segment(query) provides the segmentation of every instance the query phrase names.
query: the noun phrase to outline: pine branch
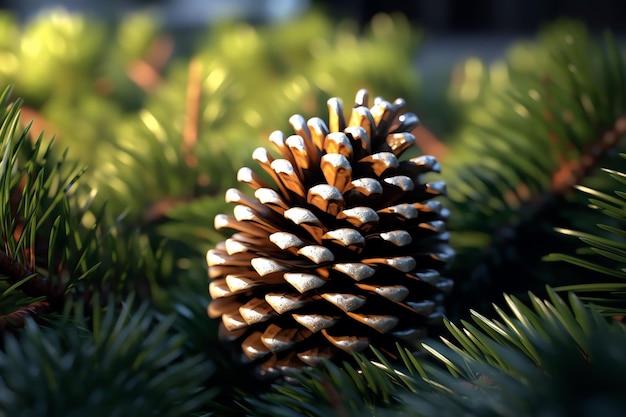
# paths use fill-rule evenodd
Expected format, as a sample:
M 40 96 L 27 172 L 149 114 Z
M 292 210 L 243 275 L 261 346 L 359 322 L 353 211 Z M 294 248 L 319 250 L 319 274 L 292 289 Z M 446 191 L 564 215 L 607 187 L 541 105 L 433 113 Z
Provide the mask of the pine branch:
M 574 291 L 581 294 L 581 298 L 593 304 L 596 309 L 604 314 L 614 316 L 623 316 L 626 312 L 626 299 L 623 294 L 626 289 L 626 273 L 624 269 L 626 262 L 626 247 L 624 240 L 623 223 L 626 219 L 626 204 L 624 191 L 616 190 L 610 195 L 588 187 L 578 186 L 577 188 L 591 196 L 589 200 L 591 208 L 604 214 L 604 223 L 596 224 L 603 234 L 595 234 L 563 228 L 555 229 L 560 233 L 575 237 L 589 246 L 579 250 L 576 255 L 553 253 L 543 258 L 548 261 L 563 261 L 590 270 L 598 272 L 602 276 L 597 280 L 574 280 L 558 288 L 562 291 Z M 626 175 L 622 171 L 605 169 L 603 173 L 611 177 L 622 185 L 626 184 Z M 621 154 L 622 158 L 626 158 L 626 154 Z
M 546 219 L 561 206 L 564 200 L 575 188 L 595 171 L 608 151 L 614 148 L 619 138 L 626 134 L 626 114 L 617 119 L 611 128 L 598 135 L 597 139 L 586 145 L 586 149 L 575 159 L 563 161 L 558 170 L 551 175 L 551 185 L 538 195 L 528 195 L 523 183 L 518 185 L 516 190 L 508 190 L 511 199 L 519 202 L 518 210 L 523 216 L 513 218 L 511 222 L 498 225 L 497 229 L 492 232 L 493 239 L 490 245 L 484 249 L 484 255 L 471 270 L 464 272 L 469 282 L 479 282 L 485 273 L 484 266 L 491 263 L 492 259 L 499 258 L 503 248 L 514 247 L 519 236 L 529 229 L 537 219 Z M 497 286 L 491 289 L 492 293 L 497 294 L 512 288 Z
M 28 296 L 33 298 L 42 297 L 46 298 L 46 309 L 39 307 L 35 308 L 32 312 L 44 311 L 48 308 L 58 308 L 62 305 L 64 297 L 64 288 L 52 284 L 51 280 L 39 273 L 30 271 L 26 267 L 4 253 L 0 251 L 0 274 L 6 276 L 9 283 L 13 286 L 18 287 L 21 292 Z
M 565 213 L 575 185 L 591 175 L 607 154 L 619 144 L 618 139 L 626 133 L 625 92 L 617 88 L 624 81 L 626 64 L 609 39 L 601 49 L 576 25 L 567 24 L 550 27 L 526 49 L 539 57 L 535 66 L 519 69 L 512 57 L 505 65 L 510 80 L 504 89 L 495 82 L 492 87 L 488 79 L 479 100 L 467 109 L 473 119 L 463 131 L 464 137 L 451 147 L 451 157 L 443 161 L 451 199 L 453 240 L 459 256 L 452 276 L 458 281 L 456 294 L 449 303 L 451 315 L 462 315 L 470 306 L 487 312 L 490 302 L 499 299 L 502 292 L 522 293 L 529 289 L 539 293 L 547 282 L 556 285 L 555 278 L 572 273 L 570 269 L 546 264 L 539 261 L 558 242 L 551 232 L 553 226 L 578 216 Z
M 550 192 L 542 200 L 550 199 L 549 194 L 565 195 L 571 192 L 575 186 L 581 183 L 598 167 L 601 160 L 609 150 L 614 148 L 617 143 L 626 133 L 626 113 L 615 119 L 613 126 L 601 133 L 597 138 L 585 147 L 586 149 L 575 159 L 569 160 L 563 159 L 560 169 L 553 173 Z
M 38 416 L 43 414 L 50 416 L 88 415 L 93 416 L 133 415 L 154 416 L 193 416 L 207 408 L 214 391 L 204 388 L 203 383 L 213 372 L 211 359 L 203 355 L 184 355 L 185 335 L 173 331 L 174 315 L 159 315 L 146 302 L 135 305 L 132 296 L 124 299 L 121 308 L 112 296 L 101 310 L 96 308 L 91 316 L 84 316 L 84 305 L 77 303 L 72 311 L 67 311 L 49 328 L 38 326 L 28 319 L 24 320 L 25 327 L 18 338 L 7 334 L 0 354 L 0 391 L 4 393 L 0 401 L 0 415 Z
M 186 164 L 190 168 L 194 168 L 198 163 L 197 157 L 194 154 L 194 148 L 198 140 L 199 132 L 199 122 L 201 109 L 202 87 L 201 89 L 202 73 L 202 62 L 198 59 L 192 59 L 189 64 L 189 78 L 186 91 L 187 97 L 186 118 L 183 133 L 183 141 L 181 147 L 181 151 L 184 156 Z
M 449 150 L 447 146 L 435 135 L 420 123 L 411 133 L 415 136 L 415 143 L 422 153 L 427 155 L 431 155 L 438 159 L 443 159 L 448 154 Z
M 595 311 L 587 308 L 573 295 L 567 303 L 549 289 L 550 300 L 543 300 L 530 294 L 531 307 L 512 297 L 506 297 L 510 314 L 497 307 L 498 319 L 490 319 L 474 312 L 471 322 L 463 322 L 461 327 L 447 323 L 451 335 L 441 343 L 427 341 L 423 346 L 435 362 L 407 350 L 400 350 L 401 363 L 390 363 L 384 355 L 375 352 L 378 359 L 371 361 L 360 355 L 355 356 L 358 369 L 346 364 L 340 366 L 327 363 L 320 369 L 294 374 L 292 383 L 276 385 L 267 394 L 247 401 L 255 415 L 295 416 L 394 415 L 428 417 L 433 416 L 531 416 L 550 409 L 551 415 L 566 417 L 573 415 L 594 416 L 599 408 L 611 415 L 618 415 L 626 404 L 623 395 L 625 358 L 621 353 L 626 343 L 626 327 L 617 322 L 608 322 Z
M 198 163 L 198 159 L 194 152 L 194 148 L 198 140 L 199 134 L 202 91 L 201 83 L 202 79 L 202 63 L 197 57 L 190 60 L 188 67 L 188 79 L 186 91 L 186 103 L 185 124 L 182 134 L 182 141 L 180 147 L 180 151 L 188 168 L 193 169 L 197 167 Z M 166 220 L 167 212 L 179 205 L 188 204 L 194 201 L 194 197 L 188 196 L 175 197 L 167 196 L 149 204 L 144 210 L 143 218 L 146 219 L 148 225 L 159 223 Z
M 50 312 L 51 310 L 49 301 L 38 301 L 19 308 L 8 314 L 0 315 L 0 331 L 24 327 L 25 323 L 28 319 L 32 319 L 36 320 L 41 316 Z
M 171 274 L 160 269 L 167 257 L 157 258 L 149 242 L 136 231 L 127 233 L 118 220 L 110 220 L 104 207 L 98 210 L 92 207 L 95 194 L 77 183 L 83 172 L 66 159 L 67 152 L 58 155 L 52 142 L 44 146 L 43 135 L 32 141 L 28 134 L 28 128 L 19 131 L 20 100 L 9 105 L 9 89 L 0 98 L 7 112 L 1 113 L 0 142 L 2 149 L 0 192 L 4 203 L 0 209 L 0 228 L 4 250 L 0 254 L 0 272 L 3 276 L 2 310 L 15 318 L 37 313 L 58 313 L 76 303 L 86 302 L 89 308 L 99 308 L 102 300 L 91 298 L 98 294 L 115 294 L 119 300 L 131 290 L 146 298 L 150 297 L 150 287 L 158 285 L 156 281 Z M 23 325 L 24 319 L 12 321 Z M 41 304 L 32 303 L 47 302 L 46 308 Z
M 168 35 L 163 35 L 154 39 L 147 51 L 145 56 L 137 59 L 132 62 L 127 66 L 126 71 L 129 78 L 144 91 L 149 92 L 157 87 L 163 80 L 161 72 L 171 57 L 174 48 L 173 41 Z

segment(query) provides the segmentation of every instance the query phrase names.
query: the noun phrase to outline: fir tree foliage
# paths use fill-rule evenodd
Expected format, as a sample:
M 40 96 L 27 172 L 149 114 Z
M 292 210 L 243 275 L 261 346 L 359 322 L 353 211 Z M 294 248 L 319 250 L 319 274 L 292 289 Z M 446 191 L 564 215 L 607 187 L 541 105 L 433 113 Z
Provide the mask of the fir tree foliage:
M 83 304 L 77 304 L 73 312 L 66 309 L 62 318 L 49 328 L 39 326 L 31 319 L 26 320 L 24 330 L 19 337 L 9 336 L 4 340 L 4 348 L 0 354 L 0 415 L 7 416 L 125 416 L 130 415 L 179 416 L 193 413 L 214 394 L 202 386 L 202 382 L 212 371 L 212 365 L 201 355 L 185 355 L 183 334 L 172 334 L 171 330 L 175 317 L 160 318 L 146 301 L 138 305 L 132 297 L 126 298 L 121 306 L 111 297 L 102 310 L 94 309 L 91 318 L 86 317 Z
M 14 319 L 19 323 L 26 317 L 40 310 L 47 311 L 61 304 L 66 291 L 92 272 L 97 265 L 87 265 L 85 246 L 89 247 L 89 239 L 80 239 L 80 217 L 70 215 L 68 195 L 79 173 L 59 160 L 56 167 L 50 160 L 50 147 L 43 147 L 41 137 L 33 144 L 28 140 L 27 129 L 20 129 L 19 122 L 20 102 L 9 104 L 10 89 L 5 89 L 1 99 L 3 110 L 0 132 L 2 139 L 2 159 L 0 166 L 2 185 L 1 233 L 4 248 L 1 255 L 3 268 L 3 300 L 11 300 L 3 310 L 3 327 L 8 327 Z M 65 267 L 68 255 L 75 261 Z M 58 243 L 59 252 L 47 249 L 51 247 L 56 248 Z M 17 290 L 23 295 L 16 298 Z
M 611 316 L 622 316 L 626 314 L 626 292 L 625 273 L 626 256 L 624 239 L 625 235 L 622 224 L 626 217 L 625 192 L 619 189 L 610 194 L 584 186 L 577 186 L 579 190 L 589 195 L 589 207 L 602 213 L 607 221 L 597 224 L 599 234 L 568 229 L 556 228 L 559 232 L 569 236 L 576 237 L 587 246 L 579 249 L 576 254 L 553 253 L 543 258 L 548 261 L 564 261 L 602 274 L 607 277 L 603 280 L 567 285 L 558 288 L 562 291 L 574 291 L 587 294 L 583 298 L 604 314 Z M 622 171 L 604 168 L 603 171 L 622 187 L 626 183 L 626 175 Z M 620 154 L 621 158 L 626 158 L 626 154 Z
M 2 149 L 0 193 L 3 199 L 0 228 L 3 246 L 0 256 L 1 273 L 0 322 L 3 349 L 0 353 L 0 415 L 126 415 L 131 412 L 148 415 L 181 415 L 196 410 L 214 395 L 203 384 L 213 371 L 212 361 L 197 351 L 191 355 L 186 347 L 187 335 L 175 330 L 176 315 L 159 313 L 149 300 L 149 289 L 162 269 L 158 269 L 162 259 L 158 250 L 154 251 L 136 234 L 120 240 L 119 224 L 103 225 L 109 221 L 103 212 L 91 212 L 89 195 L 77 185 L 83 171 L 68 163 L 63 152 L 56 158 L 52 142 L 44 146 L 42 137 L 33 140 L 19 124 L 20 101 L 9 103 L 10 89 L 6 89 L 1 98 L 2 107 L 0 134 Z M 138 304 L 132 300 L 138 296 L 146 299 Z
M 554 226 L 583 227 L 590 219 L 582 201 L 572 194 L 575 185 L 584 182 L 622 146 L 618 139 L 624 135 L 626 107 L 626 73 L 623 53 L 609 34 L 600 39 L 588 34 L 580 23 L 569 21 L 561 21 L 544 28 L 534 42 L 521 43 L 511 47 L 503 60 L 494 63 L 489 67 L 475 60 L 464 65 L 465 76 L 452 83 L 452 97 L 462 120 L 460 129 L 452 133 L 443 174 L 448 184 L 452 213 L 453 242 L 458 253 L 458 288 L 468 289 L 457 293 L 462 297 L 451 302 L 464 303 L 463 298 L 478 301 L 492 299 L 504 291 L 522 294 L 529 290 L 540 292 L 545 284 L 565 285 L 573 270 L 540 261 L 542 257 L 552 251 L 550 245 L 564 245 L 553 233 Z M 486 287 L 492 292 L 491 298 L 475 293 Z M 575 251 L 576 247 L 565 244 L 565 249 Z M 488 308 L 488 303 L 479 308 Z
M 3 268 L 3 327 L 9 327 L 12 320 L 20 322 L 25 316 L 62 311 L 66 303 L 81 301 L 92 302 L 93 292 L 115 293 L 121 296 L 134 290 L 147 295 L 148 289 L 163 272 L 163 259 L 155 257 L 155 251 L 136 233 L 125 233 L 118 220 L 106 218 L 105 209 L 94 210 L 91 206 L 95 193 L 78 185 L 84 170 L 66 159 L 67 153 L 55 153 L 53 141 L 46 144 L 42 135 L 33 140 L 28 133 L 29 127 L 22 129 L 19 123 L 21 101 L 9 103 L 10 88 L 2 94 L 3 118 L 0 130 L 3 157 L 0 163 L 2 199 L 0 232 L 4 249 L 0 255 Z
M 509 312 L 497 307 L 498 319 L 490 319 L 474 311 L 471 322 L 464 321 L 460 327 L 447 322 L 450 338 L 443 338 L 441 342 L 426 342 L 423 347 L 435 362 L 406 350 L 400 350 L 401 364 L 393 364 L 379 354 L 379 361 L 369 361 L 359 355 L 355 356 L 358 368 L 346 363 L 342 367 L 328 363 L 323 370 L 292 375 L 296 383 L 277 387 L 274 392 L 262 396 L 260 400 L 251 400 L 253 415 L 298 416 L 350 415 L 417 416 L 530 416 L 544 413 L 556 416 L 592 416 L 602 410 L 603 415 L 619 416 L 625 407 L 623 367 L 626 363 L 621 351 L 626 341 L 626 330 L 620 322 L 609 322 L 597 312 L 588 308 L 575 296 L 571 295 L 568 302 L 549 290 L 550 300 L 543 300 L 531 294 L 530 306 L 513 297 L 506 297 Z

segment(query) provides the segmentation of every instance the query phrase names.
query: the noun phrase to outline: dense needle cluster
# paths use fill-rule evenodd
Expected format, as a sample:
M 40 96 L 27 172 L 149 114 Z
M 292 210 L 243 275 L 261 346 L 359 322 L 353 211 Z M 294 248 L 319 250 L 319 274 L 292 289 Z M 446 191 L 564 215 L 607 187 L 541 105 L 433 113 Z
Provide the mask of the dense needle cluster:
M 439 304 L 444 294 L 452 288 L 452 282 L 437 272 L 454 256 L 444 224 L 450 212 L 433 198 L 446 192 L 444 182 L 426 182 L 425 174 L 439 170 L 439 164 L 433 156 L 421 156 L 403 160 L 398 159 L 416 140 L 410 132 L 418 125 L 418 118 L 412 113 L 399 114 L 405 100 L 397 99 L 392 103 L 377 97 L 370 109 L 368 91 L 360 89 L 347 121 L 340 99 L 328 99 L 329 125 L 317 116 L 306 121 L 300 114 L 288 119 L 296 134 L 287 137 L 278 130 L 268 137 L 281 155 L 276 159 L 264 148 L 257 148 L 252 156 L 275 183 L 270 184 L 248 167 L 239 170 L 237 179 L 254 190 L 254 198 L 232 188 L 226 192 L 226 201 L 236 204 L 232 215 L 217 215 L 214 221 L 216 229 L 234 229 L 236 233 L 207 253 L 211 301 L 208 314 L 214 318 L 221 317 L 220 340 L 237 345 L 243 361 L 258 364 L 263 374 L 274 374 L 283 369 L 317 365 L 322 358 L 336 359 L 347 353 L 361 351 L 372 345 L 381 350 L 392 350 L 395 342 L 412 342 L 423 338 L 427 327 L 440 320 Z

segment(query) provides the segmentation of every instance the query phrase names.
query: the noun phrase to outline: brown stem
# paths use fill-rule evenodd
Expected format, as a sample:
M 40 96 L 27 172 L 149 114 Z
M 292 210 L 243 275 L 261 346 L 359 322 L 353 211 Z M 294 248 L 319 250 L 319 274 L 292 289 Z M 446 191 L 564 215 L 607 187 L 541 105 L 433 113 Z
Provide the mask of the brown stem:
M 151 45 L 144 58 L 133 61 L 126 69 L 127 76 L 137 85 L 145 91 L 149 92 L 162 82 L 161 71 L 172 55 L 174 46 L 171 38 L 167 36 L 163 36 L 156 39 Z
M 0 316 L 0 331 L 11 328 L 22 328 L 27 318 L 36 318 L 50 310 L 50 304 L 46 301 L 38 301 L 18 309 L 11 313 Z
M 37 140 L 37 138 L 45 132 L 57 132 L 58 130 L 54 127 L 50 121 L 46 119 L 42 113 L 37 109 L 23 105 L 21 108 L 21 116 L 20 118 L 22 125 L 26 126 L 29 122 L 31 124 L 29 131 L 30 137 L 33 142 Z
M 193 152 L 193 150 L 198 139 L 199 121 L 201 98 L 201 89 L 202 67 L 200 60 L 196 59 L 192 59 L 189 64 L 188 79 L 186 95 L 187 97 L 186 117 L 183 135 L 183 141 L 181 149 L 188 167 L 192 168 L 196 166 L 198 162 L 197 158 Z
M 412 132 L 416 140 L 416 144 L 423 153 L 426 154 L 431 155 L 440 160 L 446 156 L 448 152 L 448 149 L 444 143 L 424 126 L 419 124 Z
M 142 217 L 149 223 L 153 223 L 161 221 L 164 219 L 168 211 L 174 207 L 180 204 L 185 204 L 193 201 L 193 198 L 185 197 L 173 197 L 169 198 L 164 198 L 153 203 L 144 209 Z
M 3 252 L 0 252 L 0 274 L 7 276 L 8 282 L 12 285 L 17 283 L 27 277 L 32 276 L 31 278 L 23 282 L 19 287 L 20 291 L 29 296 L 34 297 L 46 296 L 49 300 L 59 301 L 60 295 L 56 292 L 51 284 L 46 277 L 36 272 L 30 270 Z
M 552 175 L 552 191 L 557 194 L 564 194 L 569 191 L 583 180 L 596 165 L 599 160 L 610 148 L 614 146 L 621 136 L 626 135 L 626 114 L 624 114 L 617 119 L 612 128 L 604 132 L 599 139 L 585 150 L 580 157 L 575 160 L 564 161 L 560 169 Z
M 515 190 L 511 190 L 509 198 L 514 199 L 520 203 L 518 211 L 527 214 L 514 222 L 504 224 L 492 231 L 493 241 L 483 251 L 483 255 L 467 270 L 463 272 L 463 279 L 458 282 L 475 295 L 464 294 L 463 299 L 456 300 L 458 311 L 461 315 L 471 307 L 475 308 L 476 297 L 482 297 L 483 289 L 488 288 L 491 293 L 496 294 L 513 291 L 510 286 L 515 284 L 515 278 L 511 275 L 497 282 L 491 279 L 494 273 L 492 269 L 497 269 L 502 262 L 510 256 L 507 251 L 520 234 L 528 233 L 528 225 L 535 220 L 548 217 L 559 207 L 555 197 L 563 197 L 573 190 L 576 185 L 581 183 L 600 162 L 601 158 L 614 146 L 620 138 L 626 134 L 626 113 L 617 118 L 613 126 L 600 134 L 597 139 L 584 150 L 576 160 L 564 161 L 559 169 L 552 173 L 551 185 L 542 195 L 532 197 L 525 184 L 520 183 Z M 487 304 L 479 308 L 490 308 Z

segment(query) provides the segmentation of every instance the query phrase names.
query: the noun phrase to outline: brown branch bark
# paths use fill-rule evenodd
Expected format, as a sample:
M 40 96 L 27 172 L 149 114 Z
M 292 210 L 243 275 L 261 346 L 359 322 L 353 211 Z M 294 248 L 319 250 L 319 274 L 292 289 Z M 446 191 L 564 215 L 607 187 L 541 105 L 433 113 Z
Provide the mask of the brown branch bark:
M 3 252 L 0 252 L 0 274 L 7 276 L 8 281 L 11 285 L 15 284 L 29 276 L 34 275 L 31 279 L 27 280 L 20 285 L 19 290 L 25 294 L 32 297 L 37 297 L 46 296 L 51 303 L 61 301 L 62 295 L 52 284 L 49 279 L 38 273 L 30 270 Z
M 180 151 L 184 158 L 186 165 L 190 168 L 195 168 L 199 162 L 194 152 L 194 149 L 198 140 L 202 93 L 202 64 L 199 59 L 194 58 L 189 63 L 186 96 L 185 122 L 182 135 L 182 142 L 180 146 Z M 143 217 L 149 223 L 155 223 L 161 221 L 166 215 L 167 211 L 179 204 L 193 201 L 193 197 L 185 196 L 179 197 L 167 197 L 154 202 L 144 209 L 144 213 Z M 197 181 L 202 181 L 200 176 Z
M 187 204 L 193 201 L 193 197 L 186 197 L 178 197 L 164 198 L 160 200 L 156 201 L 148 206 L 143 210 L 143 214 L 142 218 L 148 223 L 157 223 L 163 220 L 166 216 L 168 211 L 178 205 L 183 204 Z
M 162 82 L 161 72 L 173 53 L 174 45 L 173 40 L 168 36 L 161 36 L 154 41 L 147 52 L 144 58 L 133 61 L 126 69 L 127 76 L 137 85 L 145 91 L 148 92 L 152 90 Z
M 471 308 L 479 308 L 475 304 L 486 290 L 496 294 L 515 291 L 510 288 L 513 277 L 505 274 L 506 279 L 497 282 L 493 281 L 494 271 L 499 269 L 504 259 L 509 259 L 508 249 L 514 244 L 519 235 L 528 232 L 528 227 L 531 222 L 548 217 L 559 208 L 559 200 L 574 190 L 574 187 L 582 182 L 600 162 L 602 158 L 626 133 L 626 114 L 622 114 L 605 132 L 600 132 L 597 138 L 574 160 L 564 160 L 560 168 L 552 173 L 550 186 L 540 195 L 531 195 L 524 183 L 519 183 L 515 190 L 510 190 L 511 198 L 519 202 L 520 206 L 517 210 L 526 214 L 523 218 L 518 218 L 513 222 L 502 224 L 492 233 L 493 240 L 483 251 L 483 255 L 466 270 L 457 272 L 462 274 L 462 279 L 457 279 L 457 284 L 467 289 L 463 294 L 463 299 L 454 299 L 450 297 L 447 304 L 457 308 L 457 314 L 463 314 Z M 489 305 L 480 307 L 480 309 L 489 309 Z
M 198 138 L 201 99 L 202 63 L 197 59 L 192 59 L 189 64 L 187 89 L 186 94 L 187 99 L 185 124 L 183 134 L 183 141 L 181 149 L 188 167 L 193 168 L 197 165 L 198 161 L 196 156 L 193 151 Z
M 34 318 L 34 319 L 50 310 L 50 304 L 46 301 L 39 301 L 20 308 L 11 313 L 0 316 L 0 331 L 12 328 L 22 328 L 27 318 Z
M 599 160 L 610 148 L 614 146 L 621 136 L 626 135 L 626 113 L 619 117 L 611 128 L 604 132 L 598 140 L 586 149 L 580 157 L 574 160 L 564 161 L 562 167 L 552 175 L 552 192 L 559 194 L 563 194 L 571 190 L 573 187 L 581 182 L 597 164 Z
M 435 135 L 422 125 L 420 124 L 411 132 L 415 137 L 417 145 L 424 154 L 432 155 L 439 160 L 443 159 L 448 154 L 448 149 L 444 143 Z

